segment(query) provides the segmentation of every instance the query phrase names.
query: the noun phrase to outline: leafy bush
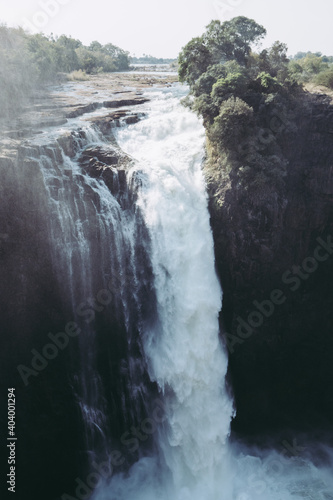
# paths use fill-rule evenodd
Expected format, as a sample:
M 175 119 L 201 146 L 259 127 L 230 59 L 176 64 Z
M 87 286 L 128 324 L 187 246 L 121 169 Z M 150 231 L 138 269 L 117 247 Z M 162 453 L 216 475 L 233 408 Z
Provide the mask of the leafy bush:
M 227 76 L 227 70 L 225 65 L 221 64 L 215 64 L 217 65 L 212 65 L 208 67 L 207 71 L 200 76 L 196 82 L 192 85 L 192 94 L 198 97 L 203 94 L 211 94 L 214 83 L 220 78 Z
M 240 70 L 236 69 L 236 72 L 229 72 L 225 78 L 220 78 L 213 86 L 211 94 L 213 100 L 220 104 L 224 100 L 232 96 L 236 97 L 240 97 L 244 94 L 247 87 L 247 79 L 243 72 L 240 67 Z
M 258 76 L 258 83 L 259 81 L 261 87 L 261 91 L 265 93 L 274 93 L 278 92 L 281 88 L 281 84 L 278 81 L 276 77 L 272 77 L 269 73 L 263 72 L 261 72 Z
M 322 58 L 313 55 L 309 55 L 304 58 L 304 59 L 300 60 L 300 63 L 303 68 L 304 71 L 311 74 L 317 74 L 324 70 L 328 68 L 328 65 L 322 61 Z
M 88 75 L 81 69 L 76 71 L 71 72 L 68 76 L 68 79 L 74 81 L 85 81 L 89 79 Z
M 202 94 L 202 95 L 195 99 L 193 104 L 192 102 L 191 107 L 195 112 L 203 117 L 204 124 L 208 126 L 212 124 L 214 119 L 219 113 L 219 108 L 210 96 L 206 94 Z
M 299 52 L 289 64 L 289 73 L 301 83 L 305 83 L 310 82 L 318 85 L 322 85 L 332 89 L 332 82 L 330 76 L 331 71 L 333 71 L 332 61 L 333 63 L 333 57 L 322 56 L 321 53 L 310 53 L 312 52 L 305 53 Z
M 325 86 L 331 89 L 333 89 L 333 68 L 329 69 L 327 69 L 327 70 L 320 73 L 315 77 L 315 82 L 316 84 Z
M 209 50 L 205 45 L 202 37 L 198 37 L 191 40 L 181 52 L 178 59 L 179 67 L 178 73 L 180 82 L 186 82 L 190 85 L 194 85 L 197 79 L 207 70 L 211 63 L 211 54 Z
M 298 75 L 302 74 L 303 70 L 303 68 L 299 62 L 292 60 L 290 63 L 288 68 L 290 73 L 294 75 Z
M 253 124 L 253 109 L 240 99 L 238 98 L 231 97 L 220 105 L 219 115 L 214 120 L 213 125 L 210 130 L 210 136 L 218 145 L 218 149 L 222 151 L 225 149 L 232 149 L 237 148 L 237 145 L 246 138 L 248 131 Z

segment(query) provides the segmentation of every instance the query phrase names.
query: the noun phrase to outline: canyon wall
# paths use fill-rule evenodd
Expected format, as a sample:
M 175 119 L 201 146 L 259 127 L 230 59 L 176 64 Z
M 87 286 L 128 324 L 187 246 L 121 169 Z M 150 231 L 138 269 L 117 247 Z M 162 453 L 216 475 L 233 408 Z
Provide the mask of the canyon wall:
M 246 434 L 290 428 L 305 429 L 314 425 L 324 428 L 332 426 L 333 410 L 332 384 L 333 380 L 332 292 L 333 250 L 333 107 L 328 97 L 305 93 L 296 111 L 277 109 L 270 113 L 265 134 L 273 136 L 278 143 L 281 155 L 287 160 L 286 174 L 281 187 L 271 183 L 259 189 L 238 182 L 227 164 L 222 165 L 211 155 L 208 142 L 208 157 L 205 168 L 209 194 L 209 204 L 215 244 L 216 262 L 224 293 L 221 321 L 224 341 L 229 352 L 229 379 L 235 398 L 237 414 L 231 426 L 235 431 Z

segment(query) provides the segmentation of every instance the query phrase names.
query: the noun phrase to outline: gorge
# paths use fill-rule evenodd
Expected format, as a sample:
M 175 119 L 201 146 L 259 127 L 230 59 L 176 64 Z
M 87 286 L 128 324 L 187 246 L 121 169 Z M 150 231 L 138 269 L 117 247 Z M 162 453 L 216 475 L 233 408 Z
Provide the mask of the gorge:
M 296 129 L 282 144 L 289 163 L 284 192 L 255 193 L 240 189 L 227 173 L 220 170 L 217 178 L 212 159 L 201 121 L 179 103 L 189 89 L 174 82 L 175 78 L 144 75 L 131 82 L 131 76 L 117 75 L 77 84 L 62 84 L 35 106 L 33 112 L 5 129 L 1 155 L 1 290 L 2 356 L 3 386 L 16 387 L 20 452 L 18 456 L 18 489 L 22 498 L 121 500 L 182 499 L 208 500 L 301 499 L 329 500 L 332 496 L 331 457 L 332 380 L 331 291 L 332 178 L 331 105 L 326 96 L 314 95 L 304 97 L 304 113 L 295 116 Z M 283 134 L 281 112 L 272 128 Z

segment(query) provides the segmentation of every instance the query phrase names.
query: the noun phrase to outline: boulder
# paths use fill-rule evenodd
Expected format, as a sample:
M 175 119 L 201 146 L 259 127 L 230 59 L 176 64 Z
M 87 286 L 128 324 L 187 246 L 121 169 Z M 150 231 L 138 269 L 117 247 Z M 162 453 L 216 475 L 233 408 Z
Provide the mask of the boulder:
M 72 133 L 68 131 L 64 133 L 64 134 L 57 138 L 57 141 L 60 146 L 65 154 L 71 158 L 73 158 L 75 155 L 77 151 L 76 143 Z
M 148 98 L 138 97 L 134 97 L 130 99 L 116 99 L 118 100 L 105 101 L 103 104 L 104 107 L 109 108 L 116 108 L 126 106 L 130 106 L 143 104 L 150 101 L 149 100 Z

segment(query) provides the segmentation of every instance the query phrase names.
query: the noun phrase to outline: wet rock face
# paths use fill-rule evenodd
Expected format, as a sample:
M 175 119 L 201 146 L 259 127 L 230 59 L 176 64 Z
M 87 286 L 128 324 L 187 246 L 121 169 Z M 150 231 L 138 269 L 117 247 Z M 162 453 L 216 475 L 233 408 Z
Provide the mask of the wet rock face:
M 58 143 L 65 155 L 71 158 L 75 157 L 80 148 L 79 139 L 83 138 L 82 132 L 80 135 L 80 131 L 74 132 L 75 133 L 68 131 L 63 134 L 56 139 Z
M 112 136 L 112 128 L 121 126 L 124 123 L 128 124 L 132 124 L 137 123 L 140 119 L 144 117 L 144 113 L 134 113 L 131 111 L 126 109 L 112 112 L 104 116 L 93 118 L 90 120 L 100 131 L 105 137 Z
M 308 96 L 305 108 L 294 119 L 294 132 L 284 135 L 279 144 L 289 163 L 283 191 L 274 190 L 274 186 L 257 199 L 244 189 L 236 188 L 227 174 L 219 184 L 209 181 L 210 213 L 215 244 L 216 262 L 224 292 L 222 322 L 224 337 L 229 354 L 229 377 L 235 396 L 237 415 L 233 423 L 233 429 L 244 433 L 259 432 L 286 427 L 304 428 L 308 425 L 330 426 L 333 419 L 333 399 L 331 393 L 333 378 L 333 341 L 332 330 L 333 292 L 332 283 L 333 261 L 333 205 L 332 172 L 333 165 L 332 128 L 333 106 L 322 97 Z
M 32 349 L 41 352 L 47 341 L 47 332 L 59 332 L 63 328 L 66 312 L 61 299 L 58 280 L 52 261 L 52 253 L 49 242 L 47 196 L 37 159 L 23 157 L 12 160 L 2 157 L 0 161 L 0 222 L 1 226 L 0 245 L 0 294 L 2 299 L 0 307 L 1 351 L 1 379 L 4 387 L 15 387 L 17 400 L 16 421 L 20 443 L 20 451 L 17 455 L 17 470 L 21 471 L 17 479 L 18 495 L 43 499 L 47 495 L 60 495 L 65 487 L 71 480 L 72 475 L 78 473 L 78 457 L 75 451 L 78 447 L 79 425 L 77 421 L 75 403 L 68 384 L 68 371 L 69 351 L 63 352 L 36 376 L 29 377 L 25 386 L 17 370 L 20 364 L 31 368 Z M 5 405 L 4 392 L 1 397 L 1 405 Z M 33 473 L 39 471 L 38 477 Z M 61 386 L 64 392 L 58 391 Z M 37 152 L 31 149 L 30 153 Z M 1 460 L 4 453 L 2 449 Z
M 78 157 L 83 173 L 65 171 L 59 142 L 47 146 L 21 145 L 15 159 L 0 156 L 0 294 L 3 299 L 0 305 L 1 350 L 4 361 L 0 373 L 4 386 L 16 387 L 17 415 L 21 447 L 17 463 L 21 471 L 19 483 L 25 485 L 25 494 L 34 498 L 60 498 L 65 492 L 74 494 L 76 476 L 88 474 L 85 432 L 77 403 L 82 395 L 77 384 L 78 375 L 82 376 L 81 361 L 87 367 L 95 349 L 95 372 L 90 366 L 92 383 L 98 375 L 103 386 L 103 401 L 108 431 L 96 442 L 102 447 L 107 441 L 124 455 L 125 467 L 138 458 L 138 452 L 129 453 L 119 439 L 132 425 L 137 427 L 147 416 L 142 394 L 154 394 L 155 388 L 150 382 L 141 358 L 140 331 L 146 310 L 153 308 L 154 298 L 150 265 L 147 255 L 148 233 L 139 212 L 132 210 L 137 181 L 127 184 L 126 170 L 132 162 L 124 153 L 112 146 L 87 146 Z M 102 180 L 113 194 L 127 218 L 133 217 L 135 243 L 130 254 L 115 247 L 122 238 L 119 217 L 105 221 L 101 215 L 101 196 L 92 186 L 86 173 L 91 177 Z M 64 328 L 74 321 L 80 321 L 80 337 L 69 338 L 67 348 L 58 348 L 58 353 L 53 359 L 54 344 L 48 334 L 63 336 Z M 91 274 L 90 289 L 84 289 L 85 280 L 75 231 L 71 226 L 71 220 L 80 224 L 80 235 L 90 256 L 84 271 Z M 72 302 L 73 293 L 86 312 L 95 317 L 90 330 L 84 316 L 77 319 L 77 311 Z M 57 218 L 57 208 L 66 205 L 69 216 L 64 227 Z M 68 152 L 73 156 L 78 144 L 72 137 L 65 136 Z M 51 356 L 44 367 L 40 357 L 51 343 Z M 45 183 L 41 161 L 46 161 L 51 175 Z M 71 278 L 65 264 L 68 250 L 70 255 Z M 91 336 L 94 331 L 95 338 L 81 347 L 85 335 Z M 21 365 L 25 367 L 26 379 L 22 378 L 16 368 Z M 38 357 L 36 368 L 31 367 L 36 352 Z M 139 278 L 134 276 L 133 261 Z M 64 234 L 70 230 L 70 242 Z M 139 398 L 134 397 L 133 383 Z M 140 449 L 151 444 L 147 442 Z
M 98 168 L 98 165 L 105 166 L 118 165 L 120 157 L 120 155 L 115 148 L 109 147 L 107 149 L 100 146 L 90 146 L 85 148 L 81 155 L 80 160 L 80 164 L 88 169 Z
M 94 172 L 101 168 L 113 165 L 118 165 L 119 157 L 115 149 L 111 147 L 107 148 L 103 148 L 99 146 L 90 146 L 85 149 L 82 153 L 80 157 L 80 162 L 81 166 L 85 167 L 89 171 Z
M 58 500 L 66 493 L 75 497 L 76 479 L 88 476 L 86 433 L 79 405 L 82 363 L 91 368 L 85 380 L 91 380 L 89 405 L 96 392 L 94 384 L 99 377 L 102 387 L 101 396 L 108 432 L 97 440 L 101 448 L 106 442 L 125 457 L 124 469 L 136 460 L 145 447 L 152 447 L 152 439 L 140 444 L 140 450 L 131 452 L 119 438 L 132 427 L 136 428 L 148 415 L 147 402 L 156 389 L 149 378 L 141 358 L 140 331 L 146 316 L 152 317 L 155 303 L 148 252 L 148 232 L 138 210 L 134 210 L 136 191 L 141 181 L 140 172 L 134 172 L 128 184 L 126 174 L 134 162 L 116 145 L 112 131 L 114 127 L 135 123 L 145 115 L 134 107 L 146 101 L 135 90 L 127 91 L 124 87 L 133 87 L 139 77 L 113 75 L 106 78 L 97 77 L 85 85 L 66 84 L 38 95 L 25 112 L 10 123 L 0 123 L 0 297 L 0 321 L 1 379 L 4 386 L 16 388 L 20 450 L 17 456 L 19 498 Z M 78 318 L 83 335 L 68 339 L 68 346 L 63 349 L 59 347 L 57 355 L 51 360 L 55 347 L 48 334 L 64 336 L 64 329 Z M 90 123 L 105 140 L 103 146 L 91 146 L 84 123 Z M 122 216 L 131 222 L 134 229 L 127 234 L 135 243 L 129 245 L 121 229 Z M 49 343 L 51 357 L 44 366 L 38 357 Z M 49 144 L 42 137 L 49 127 L 61 127 L 58 136 L 53 129 Z M 17 368 L 19 364 L 33 370 L 24 381 Z M 72 118 L 81 116 L 77 128 L 63 128 Z M 80 242 L 84 241 L 88 256 L 82 273 L 83 252 L 79 248 Z M 79 316 L 73 305 L 73 295 L 83 307 L 83 316 Z M 6 448 L 1 448 L 0 457 L 5 469 L 7 463 Z M 115 247 L 126 243 L 131 248 L 129 252 L 115 251 Z M 162 83 L 157 80 L 140 84 L 140 88 Z M 6 395 L 2 392 L 1 407 L 6 408 Z M 113 211 L 114 218 L 104 219 L 108 210 Z M 86 348 L 82 356 L 82 339 L 87 339 Z M 91 326 L 84 320 L 92 316 Z M 58 216 L 62 209 L 63 224 Z M 108 308 L 103 305 L 112 297 Z
M 127 206 L 130 198 L 132 199 L 134 193 L 129 191 L 127 184 L 126 172 L 135 162 L 118 148 L 110 146 L 89 146 L 83 150 L 78 160 L 80 165 L 87 174 L 94 178 L 103 180 L 107 187 L 123 206 Z
M 124 106 L 131 106 L 143 104 L 149 101 L 149 99 L 142 97 L 138 97 L 134 96 L 131 98 L 121 99 L 117 99 L 108 101 L 104 101 L 103 106 L 107 108 L 116 108 Z
M 0 294 L 3 299 L 0 306 L 1 348 L 4 361 L 0 371 L 4 386 L 16 386 L 18 403 L 17 414 L 22 449 L 19 456 L 20 484 L 24 484 L 26 496 L 37 498 L 60 498 L 65 492 L 75 494 L 75 478 L 87 471 L 87 455 L 84 442 L 85 431 L 78 407 L 79 389 L 76 381 L 80 372 L 80 338 L 71 338 L 68 347 L 62 350 L 39 371 L 34 370 L 24 381 L 16 368 L 21 364 L 30 369 L 34 353 L 42 354 L 46 344 L 53 344 L 48 336 L 64 331 L 65 326 L 74 321 L 76 312 L 71 303 L 73 292 L 80 296 L 85 309 L 95 313 L 90 304 L 98 304 L 94 319 L 96 368 L 104 388 L 103 395 L 110 434 L 101 441 L 110 440 L 123 454 L 126 467 L 138 457 L 138 452 L 130 454 L 118 438 L 132 426 L 136 426 L 147 417 L 144 401 L 133 399 L 132 382 L 139 388 L 141 379 L 145 381 L 137 393 L 148 391 L 149 380 L 140 357 L 139 331 L 145 309 L 152 308 L 154 303 L 150 265 L 145 246 L 148 240 L 148 234 L 139 212 L 133 213 L 133 205 L 138 182 L 134 174 L 129 185 L 125 174 L 134 162 L 114 144 L 95 146 L 87 145 L 87 137 L 82 129 L 61 134 L 55 142 L 40 146 L 33 141 L 16 144 L 7 156 L 0 157 Z M 105 225 L 101 219 L 101 197 L 89 180 L 88 176 L 104 182 L 128 217 L 135 217 L 136 241 L 133 255 L 121 254 L 121 268 L 117 269 L 116 240 L 121 238 L 121 230 L 112 230 L 114 221 Z M 80 223 L 80 237 L 84 239 L 90 256 L 91 288 L 89 292 L 82 287 L 81 259 L 74 230 L 69 243 L 63 234 L 69 230 L 70 218 Z M 68 206 L 69 219 L 64 226 L 54 222 L 57 217 L 57 206 Z M 112 302 L 106 309 L 96 302 L 102 289 L 112 296 Z M 76 277 L 73 282 L 73 289 L 64 263 L 68 249 L 71 253 L 71 271 Z M 128 288 L 123 299 L 127 301 L 126 328 L 124 307 L 120 298 L 122 286 Z M 70 170 L 71 165 L 62 155 L 68 156 L 81 166 L 82 170 Z M 140 278 L 137 287 L 131 266 L 133 258 Z M 84 335 L 88 333 L 86 322 L 82 317 L 80 327 Z M 117 119 L 134 115 L 129 111 L 119 112 Z M 91 348 L 86 348 L 87 359 L 92 356 Z M 40 166 L 43 161 L 48 165 L 47 172 Z M 128 321 L 128 310 L 133 320 Z M 154 394 L 154 387 L 150 387 L 149 392 Z

